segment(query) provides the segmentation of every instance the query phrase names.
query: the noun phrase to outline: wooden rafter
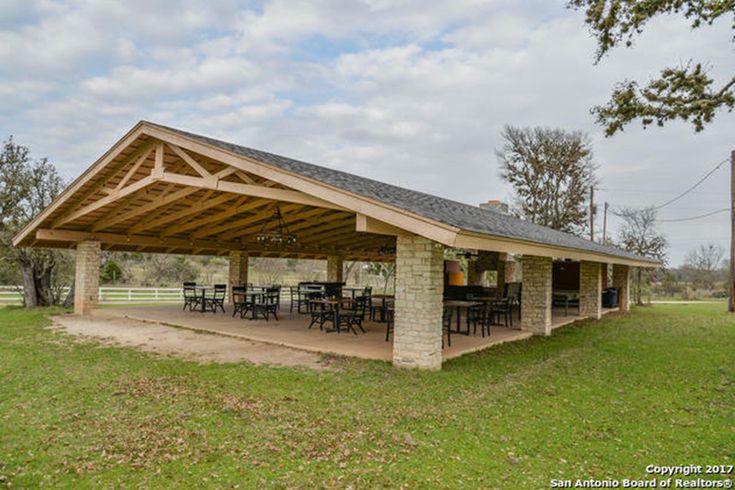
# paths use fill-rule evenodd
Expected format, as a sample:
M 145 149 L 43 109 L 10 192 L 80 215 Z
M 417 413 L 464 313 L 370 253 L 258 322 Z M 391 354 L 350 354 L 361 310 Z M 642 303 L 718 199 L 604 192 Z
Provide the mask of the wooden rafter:
M 94 202 L 75 211 L 64 214 L 53 223 L 52 227 L 56 228 L 104 207 L 117 201 L 118 200 L 135 193 L 157 182 L 155 178 L 149 176 L 141 179 L 118 191 L 113 191 L 108 195 Z
M 143 164 L 148 158 L 153 150 L 153 144 L 149 144 L 144 147 L 145 149 L 128 171 L 118 183 L 114 189 L 118 190 L 122 189 L 135 174 Z
M 300 223 L 293 224 L 294 221 L 303 219 L 303 218 L 313 216 L 319 216 L 319 223 L 326 223 L 342 215 L 329 210 L 318 209 L 305 212 L 299 212 L 284 216 L 290 231 L 295 232 L 300 230 L 305 227 L 313 226 L 314 221 L 307 221 Z M 240 236 L 256 233 L 259 229 L 256 227 L 246 228 L 241 224 L 239 230 L 228 233 L 224 233 L 218 236 L 219 239 L 230 240 Z M 266 214 L 269 216 L 273 213 Z
M 198 162 L 186 152 L 178 146 L 172 144 L 168 144 L 169 148 L 170 148 L 185 162 L 199 174 L 202 178 L 212 179 L 213 175 L 208 171 Z
M 106 222 L 101 222 L 94 227 L 92 231 L 96 231 L 113 226 L 118 223 L 124 222 L 128 220 L 149 212 L 161 207 L 175 202 L 199 191 L 199 189 L 191 188 L 183 188 L 163 195 L 157 196 L 149 203 L 112 217 L 109 217 Z
M 166 236 L 178 233 L 182 233 L 192 229 L 201 227 L 211 223 L 217 223 L 232 216 L 250 211 L 270 204 L 267 200 L 251 200 L 246 197 L 241 197 L 239 201 L 230 209 L 201 218 L 184 223 L 177 223 L 165 229 L 160 236 Z
M 192 203 L 179 211 L 164 215 L 157 215 L 151 219 L 147 220 L 135 225 L 130 229 L 131 233 L 139 233 L 147 230 L 156 228 L 177 220 L 188 217 L 194 214 L 200 213 L 209 209 L 216 207 L 233 200 L 235 196 L 228 194 L 223 194 L 213 198 L 212 195 L 213 191 L 210 191 L 200 199 Z
M 140 246 L 166 249 L 171 248 L 185 250 L 203 249 L 212 250 L 245 250 L 255 252 L 269 252 L 279 254 L 291 253 L 302 254 L 325 255 L 339 253 L 339 251 L 327 248 L 317 247 L 295 247 L 291 250 L 274 250 L 264 246 L 253 243 L 213 241 L 209 240 L 199 240 L 168 238 L 163 238 L 139 235 L 129 235 L 109 233 L 93 233 L 80 231 L 41 229 L 36 231 L 36 239 L 51 242 L 78 242 L 86 240 L 95 240 L 112 245 L 120 245 L 130 247 Z M 352 253 L 368 256 L 376 256 L 376 252 L 366 251 L 355 251 Z
M 269 204 L 266 209 L 255 214 L 247 217 L 230 222 L 215 225 L 211 227 L 203 229 L 191 235 L 197 238 L 208 236 L 217 235 L 222 232 L 233 228 L 242 228 L 252 223 L 256 223 L 269 218 L 273 213 L 274 204 Z M 298 208 L 298 205 L 290 205 L 282 206 L 281 210 L 287 212 Z
M 344 208 L 318 198 L 315 198 L 302 192 L 286 189 L 275 189 L 259 185 L 242 184 L 238 183 L 219 180 L 215 182 L 213 179 L 207 179 L 200 177 L 195 177 L 167 172 L 164 172 L 161 178 L 162 181 L 182 185 L 207 189 L 212 189 L 230 193 L 273 200 L 277 201 L 288 202 L 312 206 L 343 210 Z

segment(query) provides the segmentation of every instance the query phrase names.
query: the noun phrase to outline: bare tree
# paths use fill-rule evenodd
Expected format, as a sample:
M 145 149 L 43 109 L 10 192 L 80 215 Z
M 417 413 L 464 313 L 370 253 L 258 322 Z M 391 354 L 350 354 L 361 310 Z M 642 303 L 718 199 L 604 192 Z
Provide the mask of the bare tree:
M 11 136 L 4 142 L 0 156 L 0 242 L 1 254 L 15 263 L 19 269 L 23 284 L 24 294 L 24 303 L 27 307 L 46 306 L 60 303 L 63 286 L 69 286 L 71 281 L 71 255 L 67 252 L 38 249 L 19 249 L 12 247 L 12 238 L 20 229 L 51 203 L 64 187 L 63 181 L 52 164 L 46 159 L 32 160 L 29 148 L 16 144 Z
M 692 271 L 695 284 L 708 289 L 712 289 L 717 279 L 718 273 L 722 268 L 724 260 L 725 252 L 724 248 L 713 243 L 709 243 L 690 250 L 685 257 L 684 267 Z
M 668 244 L 666 238 L 656 229 L 656 210 L 652 206 L 640 209 L 625 208 L 615 213 L 624 219 L 624 223 L 619 232 L 619 238 L 620 246 L 626 250 L 639 255 L 663 261 L 666 261 L 666 249 Z M 637 305 L 643 305 L 642 293 L 644 274 L 648 280 L 648 272 L 639 267 L 636 271 L 636 283 L 635 300 Z
M 581 132 L 569 132 L 561 129 L 541 128 L 521 128 L 506 126 L 501 134 L 505 144 L 495 152 L 501 166 L 501 177 L 513 186 L 518 205 L 514 212 L 524 219 L 562 231 L 580 234 L 585 226 L 588 214 L 588 195 L 590 187 L 596 183 L 594 162 L 589 137 Z

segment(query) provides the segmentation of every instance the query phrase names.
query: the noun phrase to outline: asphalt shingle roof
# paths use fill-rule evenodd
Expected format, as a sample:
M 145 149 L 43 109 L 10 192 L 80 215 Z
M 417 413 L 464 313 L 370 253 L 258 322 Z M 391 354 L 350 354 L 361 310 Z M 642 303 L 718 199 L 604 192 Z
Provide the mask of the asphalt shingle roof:
M 417 191 L 400 187 L 341 171 L 281 156 L 169 127 L 150 123 L 230 152 L 250 158 L 283 170 L 311 178 L 356 194 L 383 202 L 413 213 L 468 231 L 495 236 L 522 240 L 535 243 L 603 254 L 616 257 L 659 263 L 654 260 L 636 255 L 612 246 L 595 243 L 571 234 L 528 222 L 505 214 Z

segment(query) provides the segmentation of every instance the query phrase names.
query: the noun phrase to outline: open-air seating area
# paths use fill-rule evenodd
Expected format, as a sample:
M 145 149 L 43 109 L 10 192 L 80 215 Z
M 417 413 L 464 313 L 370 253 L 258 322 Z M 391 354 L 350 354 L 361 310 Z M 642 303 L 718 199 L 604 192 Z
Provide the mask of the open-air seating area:
M 217 284 L 210 286 L 188 282 L 183 284 L 184 298 L 183 310 L 200 313 L 228 314 L 233 318 L 252 321 L 280 321 L 279 315 L 301 316 L 305 317 L 304 325 L 307 330 L 316 329 L 325 333 L 351 333 L 357 336 L 366 333 L 365 323 L 384 325 L 386 342 L 390 341 L 393 333 L 395 320 L 395 296 L 391 294 L 372 294 L 372 287 L 348 287 L 341 284 L 312 282 L 286 287 L 279 285 L 255 285 L 233 286 L 231 293 L 231 312 L 226 311 L 227 285 Z M 519 299 L 511 297 L 485 296 L 474 296 L 470 293 L 467 300 L 445 298 L 443 304 L 442 326 L 443 334 L 443 347 L 452 347 L 452 335 L 491 337 L 492 327 L 513 328 L 514 314 L 520 319 Z M 286 294 L 289 306 L 282 311 L 282 299 Z

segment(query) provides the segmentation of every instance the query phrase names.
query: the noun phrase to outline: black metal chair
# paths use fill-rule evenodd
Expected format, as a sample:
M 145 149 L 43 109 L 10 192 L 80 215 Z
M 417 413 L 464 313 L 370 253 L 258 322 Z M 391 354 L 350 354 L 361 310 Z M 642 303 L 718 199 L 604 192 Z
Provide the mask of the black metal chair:
M 484 338 L 485 330 L 488 321 L 487 308 L 485 303 L 483 303 L 478 305 L 469 307 L 467 309 L 467 315 L 466 319 L 468 330 L 469 331 L 471 326 L 473 329 L 473 333 L 476 334 L 478 325 L 481 327 L 481 333 Z
M 198 307 L 201 303 L 201 297 L 197 294 L 195 282 L 183 282 L 183 290 L 184 304 L 182 310 L 185 310 L 188 306 L 190 311 Z
M 312 288 L 301 286 L 299 286 L 297 290 L 298 290 L 297 301 L 297 313 L 311 313 L 312 309 L 311 300 L 324 297 L 321 289 Z
M 355 327 L 359 328 L 364 333 L 366 333 L 363 327 L 364 319 L 365 321 L 367 300 L 365 296 L 355 297 L 352 309 L 347 309 L 340 311 L 339 317 L 339 328 L 343 327 L 357 335 L 357 331 Z
M 232 287 L 233 312 L 232 317 L 235 317 L 236 313 L 240 315 L 240 318 L 244 318 L 247 312 L 252 310 L 252 300 L 248 300 L 248 296 L 243 293 L 247 293 L 247 287 Z
M 290 304 L 289 313 L 293 313 L 294 306 L 296 305 L 297 309 L 298 309 L 299 294 L 299 290 L 298 286 L 289 286 L 290 298 Z
M 490 306 L 491 310 L 492 322 L 497 325 L 501 324 L 501 319 L 502 317 L 504 327 L 513 326 L 513 300 L 510 298 L 505 298 L 501 300 L 493 302 Z
M 442 328 L 443 332 L 442 339 L 442 348 L 444 348 L 444 334 L 447 338 L 447 345 L 451 348 L 451 333 L 452 323 L 453 309 L 449 307 L 444 307 L 443 311 L 442 320 Z
M 203 307 L 205 311 L 211 309 L 212 313 L 216 313 L 217 309 L 221 309 L 224 314 L 225 312 L 224 305 L 226 297 L 227 285 L 225 284 L 215 284 L 212 296 L 207 297 L 206 295 L 204 298 L 204 303 Z
M 394 320 L 395 315 L 394 308 L 389 308 L 386 312 L 386 331 L 385 342 L 389 341 L 390 336 L 394 331 L 394 324 L 395 318 Z
M 277 315 L 280 295 L 279 288 L 267 288 L 263 295 L 257 296 L 261 299 L 253 303 L 253 315 L 256 320 L 260 314 L 268 322 L 270 315 L 273 315 L 277 322 L 279 320 Z

